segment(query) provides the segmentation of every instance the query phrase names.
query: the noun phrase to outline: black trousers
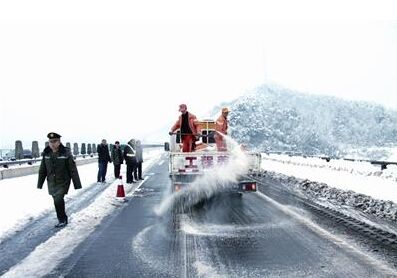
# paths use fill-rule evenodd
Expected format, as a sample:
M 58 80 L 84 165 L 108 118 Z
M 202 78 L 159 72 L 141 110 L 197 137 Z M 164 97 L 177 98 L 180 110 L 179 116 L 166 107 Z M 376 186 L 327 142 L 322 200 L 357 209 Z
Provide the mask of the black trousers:
M 67 221 L 68 218 L 66 214 L 65 209 L 64 195 L 62 194 L 58 194 L 56 195 L 52 195 L 54 202 L 56 212 L 57 216 L 59 222 L 63 222 Z
M 114 174 L 116 179 L 119 178 L 120 174 L 120 171 L 121 165 L 114 165 Z
M 142 179 L 142 162 L 138 162 L 137 167 L 137 173 L 138 171 L 137 175 L 138 173 L 138 179 Z M 135 177 L 137 180 L 136 176 L 135 174 Z
M 108 162 L 106 161 L 99 161 L 98 164 L 98 169 L 97 182 L 105 182 L 106 172 L 107 174 L 107 168 Z
M 133 181 L 133 173 L 137 172 L 136 171 L 137 166 L 136 163 L 132 163 L 134 164 L 127 164 L 126 175 L 126 182 L 128 183 L 132 183 Z

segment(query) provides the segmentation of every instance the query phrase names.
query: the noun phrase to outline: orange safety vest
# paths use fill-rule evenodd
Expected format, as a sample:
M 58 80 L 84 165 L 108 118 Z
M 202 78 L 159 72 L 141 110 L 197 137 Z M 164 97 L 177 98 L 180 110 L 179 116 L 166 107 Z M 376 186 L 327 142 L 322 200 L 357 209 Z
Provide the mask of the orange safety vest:
M 225 135 L 227 135 L 228 124 L 228 120 L 222 115 L 216 120 L 215 125 L 215 130 Z M 220 135 L 219 134 L 215 134 L 219 136 L 220 138 Z

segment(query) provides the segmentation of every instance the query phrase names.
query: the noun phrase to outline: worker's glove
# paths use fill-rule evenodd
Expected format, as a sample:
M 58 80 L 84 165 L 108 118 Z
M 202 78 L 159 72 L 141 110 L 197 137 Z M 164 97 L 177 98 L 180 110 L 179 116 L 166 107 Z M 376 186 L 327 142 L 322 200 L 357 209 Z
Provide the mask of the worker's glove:
M 170 131 L 168 134 L 171 136 L 172 134 L 173 136 L 173 132 Z

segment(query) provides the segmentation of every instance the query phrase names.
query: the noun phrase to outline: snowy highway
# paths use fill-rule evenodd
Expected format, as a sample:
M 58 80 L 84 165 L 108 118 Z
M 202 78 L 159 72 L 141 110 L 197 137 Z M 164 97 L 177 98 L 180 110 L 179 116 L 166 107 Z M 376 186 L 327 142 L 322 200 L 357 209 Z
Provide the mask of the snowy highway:
M 74 254 L 59 267 L 59 271 L 51 276 L 82 277 L 257 277 L 383 277 L 397 274 L 394 270 L 379 260 L 363 252 L 312 222 L 303 215 L 310 212 L 301 211 L 299 215 L 291 208 L 276 201 L 266 195 L 266 190 L 262 193 L 246 194 L 241 198 L 235 195 L 217 196 L 207 202 L 201 207 L 194 208 L 189 213 L 176 215 L 168 214 L 159 219 L 153 211 L 166 193 L 170 183 L 167 173 L 167 163 L 163 164 L 151 170 L 154 174 L 142 185 L 135 198 L 120 214 L 111 219 L 92 237 L 74 252 Z M 285 199 L 294 199 L 287 195 Z
M 278 180 L 268 176 L 259 179 L 259 192 L 240 195 L 232 194 L 220 194 L 182 214 L 165 213 L 160 216 L 156 213 L 156 207 L 169 195 L 170 181 L 168 174 L 167 155 L 159 153 L 157 159 L 153 159 L 145 170 L 146 180 L 127 189 L 127 203 L 114 199 L 114 183 L 89 188 L 66 204 L 73 216 L 70 225 L 60 231 L 52 229 L 53 211 L 43 214 L 9 238 L 0 242 L 0 273 L 7 277 L 397 277 L 397 249 L 395 245 L 382 244 L 352 224 L 342 216 L 319 207 L 291 191 Z M 109 201 L 97 202 L 102 197 Z M 112 196 L 106 198 L 108 190 Z M 336 221 L 332 214 L 338 215 Z M 85 211 L 86 216 L 80 216 Z

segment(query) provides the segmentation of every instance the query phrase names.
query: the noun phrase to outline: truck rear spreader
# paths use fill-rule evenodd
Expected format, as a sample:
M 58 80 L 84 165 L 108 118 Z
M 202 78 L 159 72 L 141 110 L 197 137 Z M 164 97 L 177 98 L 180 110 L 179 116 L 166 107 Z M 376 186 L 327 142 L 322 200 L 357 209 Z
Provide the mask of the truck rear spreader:
M 210 182 L 218 182 L 222 183 L 222 188 L 232 190 L 239 192 L 250 192 L 258 190 L 255 180 L 250 179 L 250 175 L 254 176 L 259 174 L 261 157 L 259 153 L 244 153 L 248 158 L 248 171 L 244 173 L 237 173 L 237 182 L 232 179 L 232 184 L 227 177 L 222 176 L 216 177 L 216 172 L 221 172 L 224 168 L 227 175 L 228 168 L 235 168 L 233 167 L 229 167 L 228 163 L 234 163 L 230 161 L 232 156 L 227 152 L 210 152 L 194 153 L 180 153 L 170 152 L 170 162 L 169 164 L 170 176 L 172 180 L 172 190 L 177 192 L 189 185 L 194 183 L 198 178 L 202 178 L 204 183 L 207 179 Z M 235 173 L 228 173 L 233 176 Z
M 181 152 L 180 139 L 178 135 L 171 136 L 169 159 L 169 174 L 172 181 L 172 192 L 178 192 L 189 188 L 190 191 L 204 190 L 208 190 L 212 193 L 217 193 L 225 191 L 229 191 L 242 193 L 249 192 L 255 192 L 257 189 L 257 184 L 251 177 L 260 174 L 261 153 L 243 151 L 239 145 L 228 137 L 225 137 L 228 147 L 228 151 L 217 152 L 214 138 L 215 130 L 215 125 L 213 121 L 206 120 L 199 122 L 202 132 L 200 138 L 201 141 L 197 142 L 197 150 L 193 152 Z

